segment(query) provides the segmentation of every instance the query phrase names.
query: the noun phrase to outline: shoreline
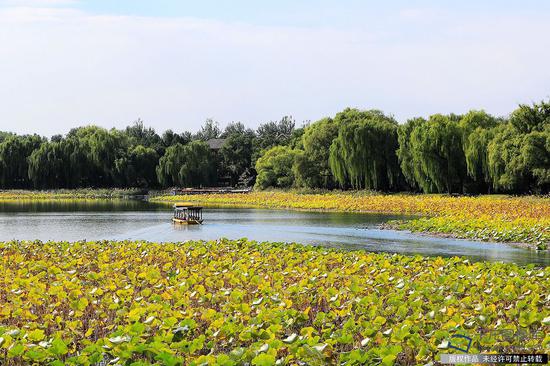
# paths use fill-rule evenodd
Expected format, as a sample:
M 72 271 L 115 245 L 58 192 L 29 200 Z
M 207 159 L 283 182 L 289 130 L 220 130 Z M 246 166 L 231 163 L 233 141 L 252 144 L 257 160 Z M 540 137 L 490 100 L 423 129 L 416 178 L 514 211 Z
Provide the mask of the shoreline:
M 501 242 L 495 241 L 485 240 L 478 238 L 462 236 L 458 234 L 449 233 L 441 232 L 419 231 L 415 231 L 405 228 L 401 228 L 397 225 L 393 225 L 389 223 L 378 224 L 378 228 L 381 230 L 391 230 L 408 232 L 427 237 L 435 237 L 451 239 L 467 240 L 477 242 L 484 243 L 488 243 L 500 245 L 505 245 L 513 247 L 518 248 L 537 251 L 545 251 L 544 249 L 542 250 L 538 249 L 536 245 L 531 243 L 513 242 Z
M 15 190 L 0 191 L 0 202 L 41 202 L 67 200 L 67 201 L 142 200 L 153 203 L 170 205 L 178 201 L 188 201 L 201 204 L 206 207 L 249 208 L 313 212 L 332 212 L 408 216 L 405 227 L 399 223 L 382 225 L 381 229 L 406 230 L 428 236 L 443 237 L 495 243 L 532 250 L 550 250 L 550 198 L 543 196 L 513 196 L 493 195 L 471 197 L 467 196 L 408 194 L 381 194 L 369 192 L 343 191 L 315 193 L 304 193 L 289 191 L 262 191 L 243 194 L 167 195 L 162 195 L 163 191 L 151 191 L 146 195 L 138 189 L 82 189 L 78 190 L 32 191 Z M 427 218 L 431 220 L 427 225 L 420 220 Z M 435 230 L 423 230 L 427 226 Z

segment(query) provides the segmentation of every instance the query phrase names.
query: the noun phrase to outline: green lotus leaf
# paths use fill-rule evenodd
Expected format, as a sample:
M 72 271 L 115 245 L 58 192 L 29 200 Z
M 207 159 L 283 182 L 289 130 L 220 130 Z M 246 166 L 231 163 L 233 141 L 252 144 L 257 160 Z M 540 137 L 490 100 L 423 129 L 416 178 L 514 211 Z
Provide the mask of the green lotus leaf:
M 56 356 L 60 356 L 64 355 L 68 353 L 68 348 L 67 346 L 62 339 L 58 338 L 56 338 L 52 340 L 50 348 L 47 350 L 51 353 Z

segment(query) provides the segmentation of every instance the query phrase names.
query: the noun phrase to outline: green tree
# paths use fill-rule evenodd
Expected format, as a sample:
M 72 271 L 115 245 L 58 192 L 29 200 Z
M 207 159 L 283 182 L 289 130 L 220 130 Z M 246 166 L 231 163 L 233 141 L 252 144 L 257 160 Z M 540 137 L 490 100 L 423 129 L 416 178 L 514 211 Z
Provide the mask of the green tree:
M 11 136 L 14 136 L 14 134 L 9 132 L 0 131 L 0 143 L 1 143 L 6 139 Z
M 521 148 L 521 154 L 525 166 L 535 182 L 537 192 L 545 193 L 549 191 L 550 185 L 550 122 L 543 131 L 533 131 L 525 136 Z
M 257 137 L 254 141 L 254 150 L 252 158 L 252 163 L 255 164 L 256 160 L 267 150 L 275 146 L 283 145 L 284 146 L 288 146 L 292 138 L 295 127 L 295 120 L 290 116 L 285 116 L 279 121 L 271 121 L 260 125 L 255 133 Z
M 302 147 L 305 153 L 298 156 L 294 167 L 297 185 L 312 188 L 333 188 L 335 183 L 329 164 L 329 153 L 331 144 L 338 134 L 338 126 L 336 122 L 330 118 L 325 118 L 314 123 L 306 127 L 302 136 Z
M 97 185 L 97 168 L 91 159 L 88 147 L 84 140 L 74 136 L 70 136 L 59 142 L 63 150 L 64 162 L 64 168 L 67 172 L 65 182 L 65 187 L 71 188 L 86 187 Z
M 161 185 L 165 187 L 172 186 L 196 187 L 211 185 L 215 179 L 215 167 L 212 153 L 208 145 L 202 141 L 194 141 L 186 145 L 177 144 L 170 147 L 166 150 L 166 154 L 160 159 L 156 170 L 158 179 Z
M 116 130 L 109 131 L 102 128 L 97 128 L 90 134 L 84 140 L 86 147 L 89 148 L 89 156 L 94 164 L 98 173 L 96 184 L 100 186 L 111 186 L 115 184 L 116 178 L 115 161 L 123 156 L 126 151 L 128 151 L 129 143 L 127 136 Z
M 145 127 L 143 122 L 140 118 L 130 126 L 126 127 L 124 132 L 128 136 L 130 145 L 134 146 L 141 145 L 145 147 L 153 148 L 157 153 L 162 154 L 164 153 L 164 145 L 161 137 L 157 134 L 153 128 L 149 127 Z
M 211 139 L 215 139 L 221 137 L 221 130 L 219 126 L 219 123 L 211 119 L 207 119 L 204 124 L 194 137 L 195 140 L 207 141 Z
M 398 157 L 402 173 L 409 187 L 416 191 L 422 190 L 423 189 L 428 192 L 432 192 L 436 190 L 435 186 L 431 182 L 422 169 L 417 157 L 413 154 L 413 150 L 411 140 L 411 132 L 420 125 L 426 123 L 425 118 L 414 118 L 409 120 L 404 124 L 399 126 L 398 131 L 398 144 L 399 146 L 396 152 Z
M 496 129 L 494 137 L 488 145 L 488 163 L 490 175 L 494 188 L 498 190 L 518 193 L 533 192 L 545 193 L 549 191 L 550 161 L 550 104 L 543 101 L 532 106 L 520 105 L 511 115 L 509 123 L 501 125 Z
M 338 135 L 331 144 L 329 162 L 333 175 L 342 187 L 350 186 L 356 189 L 397 190 L 401 185 L 401 174 L 396 153 L 398 145 L 397 138 L 398 124 L 393 118 L 386 116 L 381 112 L 376 110 L 362 111 L 355 109 L 347 109 L 336 115 L 335 120 L 338 125 Z
M 225 130 L 223 135 L 225 141 L 220 151 L 220 173 L 229 175 L 230 179 L 230 184 L 233 186 L 237 185 L 240 181 L 249 182 L 255 174 L 252 165 L 253 142 L 255 138 L 255 134 L 253 130 L 245 128 L 242 123 L 231 123 Z
M 466 179 L 466 189 L 470 192 L 485 192 L 490 191 L 491 183 L 488 161 L 488 145 L 494 136 L 495 128 L 498 124 L 498 120 L 484 111 L 478 111 L 472 110 L 463 116 L 459 123 L 462 132 L 463 150 L 465 155 L 467 172 L 469 177 L 474 181 L 471 182 Z
M 183 134 L 178 134 L 173 131 L 170 129 L 164 132 L 161 139 L 164 146 L 166 148 L 170 146 L 174 145 L 178 143 L 184 145 L 188 143 L 192 140 L 192 136 L 191 133 L 187 132 L 181 133 Z
M 412 150 L 413 158 L 413 162 L 422 173 L 417 176 L 421 179 L 418 183 L 425 192 L 445 192 L 450 193 L 454 192 L 463 193 L 464 189 L 464 183 L 466 176 L 466 163 L 462 145 L 462 135 L 459 123 L 448 116 L 438 114 L 430 116 L 428 122 L 418 124 L 411 133 L 410 138 L 410 143 Z
M 179 171 L 184 162 L 184 153 L 185 155 L 184 145 L 178 143 L 167 148 L 164 155 L 160 158 L 158 166 L 156 168 L 157 177 L 161 186 L 166 187 L 175 186 L 179 184 Z
M 520 105 L 517 109 L 513 111 L 510 117 L 510 122 L 516 131 L 522 134 L 526 134 L 535 131 L 544 131 L 550 122 L 550 101 L 541 101 L 541 102 L 532 104 L 531 106 L 527 105 Z
M 139 145 L 134 147 L 124 156 L 115 160 L 115 168 L 119 185 L 125 187 L 152 187 L 157 185 L 156 169 L 159 159 L 157 152 L 152 148 Z
M 36 148 L 45 141 L 37 135 L 29 135 L 23 136 L 9 135 L 4 141 L 0 143 L 0 187 L 5 188 L 29 188 L 31 184 L 28 175 L 28 158 Z
M 40 147 L 32 152 L 28 159 L 28 176 L 34 187 L 42 189 L 47 188 L 64 188 L 67 184 L 67 178 L 65 173 L 69 168 L 66 164 L 66 159 L 63 147 L 61 142 L 45 142 L 40 145 Z
M 298 150 L 294 150 L 287 146 L 276 146 L 266 151 L 257 161 L 256 166 L 257 175 L 256 179 L 255 188 L 261 189 L 265 189 L 269 187 L 287 188 L 292 186 L 295 180 L 293 168 L 296 158 L 301 152 Z

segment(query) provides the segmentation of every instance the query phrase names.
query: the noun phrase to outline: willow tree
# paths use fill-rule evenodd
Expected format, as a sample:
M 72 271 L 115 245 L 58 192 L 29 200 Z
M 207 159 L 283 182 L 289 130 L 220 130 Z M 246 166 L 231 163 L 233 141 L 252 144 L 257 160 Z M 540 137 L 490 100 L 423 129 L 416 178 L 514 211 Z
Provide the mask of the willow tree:
M 509 123 L 502 125 L 495 131 L 495 135 L 488 146 L 488 161 L 489 171 L 494 188 L 503 191 L 508 191 L 518 193 L 534 192 L 547 193 L 550 188 L 550 103 L 542 102 L 529 106 L 521 105 L 511 115 Z
M 466 137 L 464 144 L 464 150 L 468 175 L 475 181 L 490 185 L 491 183 L 488 153 L 488 147 L 495 134 L 495 129 L 486 129 L 479 127 Z
M 413 154 L 413 151 L 410 137 L 413 130 L 421 124 L 426 123 L 425 118 L 414 118 L 409 120 L 404 124 L 399 126 L 398 131 L 398 145 L 397 154 L 403 175 L 409 187 L 416 191 L 423 190 L 427 192 L 432 192 L 436 188 L 421 168 L 421 164 L 419 164 L 418 157 Z
M 28 135 L 24 136 L 10 135 L 4 141 L 0 143 L 0 188 L 30 188 L 30 182 L 28 176 L 28 158 L 36 148 L 45 141 L 37 135 Z
M 158 179 L 160 184 L 165 187 L 174 186 L 196 187 L 209 185 L 213 183 L 215 179 L 215 165 L 211 150 L 205 142 L 196 140 L 186 145 L 178 144 L 169 147 L 166 151 L 165 155 L 159 160 L 159 164 L 156 169 Z
M 101 186 L 106 187 L 113 186 L 116 180 L 115 161 L 123 156 L 128 150 L 131 145 L 131 141 L 125 133 L 114 129 L 109 130 L 93 125 L 78 128 L 71 130 L 67 136 L 67 139 L 77 141 L 73 146 L 77 149 L 75 157 L 85 155 L 86 165 L 91 164 L 84 173 L 82 182 L 92 186 Z
M 28 178 L 32 181 L 34 188 L 61 188 L 66 187 L 66 174 L 69 170 L 69 166 L 65 163 L 66 159 L 62 144 L 61 142 L 46 142 L 32 152 L 28 159 Z
M 471 110 L 461 118 L 459 124 L 462 134 L 462 141 L 466 164 L 467 173 L 470 179 L 465 185 L 467 186 L 469 191 L 479 192 L 490 191 L 491 187 L 491 182 L 488 161 L 488 145 L 494 136 L 495 128 L 498 123 L 497 119 L 484 111 Z
M 140 145 L 137 145 L 121 157 L 115 160 L 116 181 L 117 185 L 124 187 L 148 187 L 157 186 L 157 179 L 155 170 L 159 160 L 159 157 L 157 153 L 153 148 Z
M 314 123 L 306 127 L 301 138 L 304 153 L 298 156 L 294 167 L 297 185 L 312 188 L 333 188 L 335 182 L 329 164 L 329 157 L 330 147 L 333 141 L 337 137 L 338 131 L 338 126 L 334 120 L 330 118 L 325 118 Z
M 165 187 L 176 186 L 179 182 L 179 170 L 183 163 L 184 156 L 185 152 L 184 145 L 177 143 L 167 148 L 164 155 L 160 158 L 158 166 L 156 168 L 156 172 L 158 180 L 161 186 Z
M 380 111 L 375 110 L 363 111 L 355 109 L 348 109 L 336 115 L 335 120 L 338 126 L 338 134 L 331 145 L 329 155 L 329 162 L 332 173 L 342 187 L 351 187 L 358 190 L 363 188 L 388 191 L 400 188 L 401 180 L 401 174 L 396 153 L 398 147 L 397 134 L 398 125 L 394 119 L 385 115 Z
M 462 193 L 464 189 L 464 182 L 466 175 L 466 166 L 462 143 L 462 135 L 458 122 L 448 116 L 438 114 L 430 116 L 427 122 L 418 124 L 410 133 L 410 145 L 413 163 L 420 173 L 416 176 L 418 183 L 426 193 L 431 192 L 457 192 Z
M 209 145 L 202 141 L 194 141 L 184 146 L 183 163 L 179 170 L 178 176 L 181 186 L 194 187 L 208 186 L 213 184 L 216 179 L 216 168 L 215 159 Z

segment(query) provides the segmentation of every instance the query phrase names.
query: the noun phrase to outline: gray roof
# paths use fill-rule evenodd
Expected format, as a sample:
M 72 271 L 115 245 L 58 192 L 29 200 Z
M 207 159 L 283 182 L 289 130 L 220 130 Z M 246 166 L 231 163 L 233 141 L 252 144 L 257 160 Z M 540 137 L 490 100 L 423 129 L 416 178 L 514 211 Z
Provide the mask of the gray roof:
M 211 139 L 205 142 L 209 145 L 210 149 L 217 150 L 221 148 L 225 142 L 226 139 L 217 138 L 215 139 Z

